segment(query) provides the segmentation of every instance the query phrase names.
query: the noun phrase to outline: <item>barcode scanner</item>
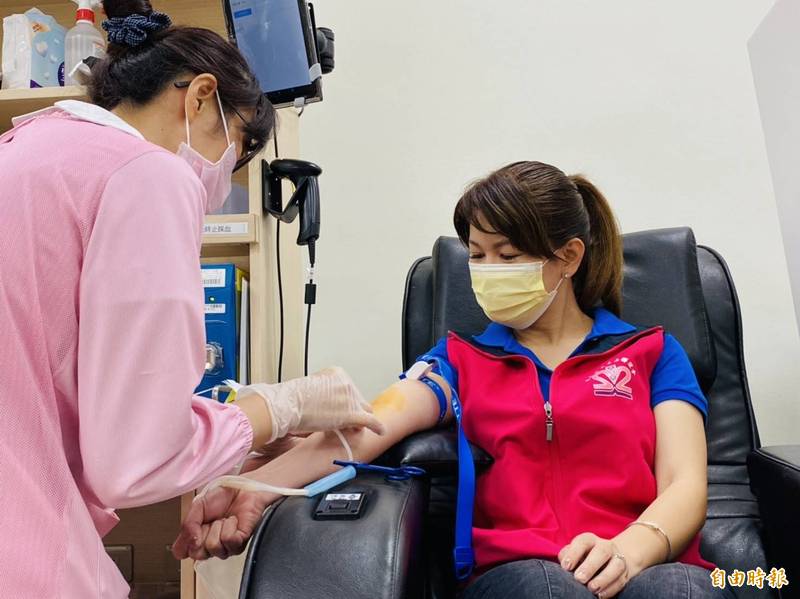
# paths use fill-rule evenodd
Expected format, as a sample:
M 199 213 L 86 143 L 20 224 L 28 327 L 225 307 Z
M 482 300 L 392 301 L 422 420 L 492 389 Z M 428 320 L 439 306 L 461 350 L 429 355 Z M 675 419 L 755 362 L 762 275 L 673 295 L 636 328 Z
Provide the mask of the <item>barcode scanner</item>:
M 306 161 L 294 159 L 277 159 L 269 163 L 262 159 L 262 202 L 264 210 L 279 220 L 276 230 L 276 247 L 279 296 L 281 319 L 278 379 L 280 383 L 282 376 L 283 351 L 284 339 L 283 302 L 280 256 L 280 223 L 291 223 L 299 216 L 299 227 L 297 245 L 308 245 L 309 257 L 309 269 L 304 302 L 308 307 L 306 324 L 305 343 L 304 374 L 308 375 L 309 339 L 311 315 L 311 307 L 316 301 L 316 286 L 314 282 L 315 244 L 320 235 L 320 200 L 318 182 L 318 177 L 323 171 L 317 164 Z M 283 205 L 282 184 L 283 179 L 288 179 L 294 186 L 294 192 L 286 205 Z
M 262 159 L 262 197 L 264 210 L 285 223 L 292 223 L 298 215 L 300 219 L 297 241 L 298 245 L 308 245 L 311 265 L 315 264 L 315 243 L 320 234 L 320 202 L 318 176 L 323 172 L 319 166 L 311 162 L 294 159 L 277 159 L 269 163 Z M 293 185 L 295 190 L 285 207 L 283 203 L 282 180 L 287 178 Z

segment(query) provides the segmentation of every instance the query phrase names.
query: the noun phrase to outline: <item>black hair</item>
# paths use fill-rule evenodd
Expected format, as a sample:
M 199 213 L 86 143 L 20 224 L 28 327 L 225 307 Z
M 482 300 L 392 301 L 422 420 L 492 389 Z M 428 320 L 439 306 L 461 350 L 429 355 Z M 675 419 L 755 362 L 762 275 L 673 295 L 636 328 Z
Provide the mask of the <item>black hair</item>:
M 133 46 L 109 43 L 107 56 L 92 67 L 92 76 L 89 83 L 89 96 L 92 102 L 109 110 L 123 103 L 142 105 L 148 103 L 182 76 L 209 73 L 216 77 L 221 101 L 229 117 L 236 112 L 253 111 L 243 128 L 246 138 L 245 151 L 253 151 L 264 147 L 275 126 L 275 110 L 267 99 L 249 65 L 236 47 L 211 30 L 200 28 L 171 26 L 157 31 L 149 32 L 143 42 Z M 128 17 L 132 15 L 151 16 L 154 12 L 149 0 L 104 0 L 103 6 L 108 19 Z

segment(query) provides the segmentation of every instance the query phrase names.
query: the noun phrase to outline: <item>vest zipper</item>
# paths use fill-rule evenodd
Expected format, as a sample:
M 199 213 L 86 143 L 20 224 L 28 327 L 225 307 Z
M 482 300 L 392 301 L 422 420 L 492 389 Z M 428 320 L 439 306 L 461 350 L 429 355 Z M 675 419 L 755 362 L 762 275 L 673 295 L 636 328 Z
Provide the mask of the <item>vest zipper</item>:
M 566 504 L 563 491 L 564 487 L 561 468 L 560 440 L 554 440 L 553 434 L 554 424 L 552 414 L 552 406 L 548 398 L 545 402 L 546 428 L 546 439 L 548 445 L 554 502 L 555 500 L 554 514 L 559 526 L 558 533 L 561 543 L 567 544 L 571 538 L 572 530 L 570 519 L 569 508 L 563 509 Z M 554 395 L 557 366 L 553 371 L 550 386 L 550 396 Z
M 552 406 L 549 400 L 544 402 L 544 407 L 546 419 L 546 442 L 552 442 L 553 438 L 553 433 L 554 423 L 552 413 Z

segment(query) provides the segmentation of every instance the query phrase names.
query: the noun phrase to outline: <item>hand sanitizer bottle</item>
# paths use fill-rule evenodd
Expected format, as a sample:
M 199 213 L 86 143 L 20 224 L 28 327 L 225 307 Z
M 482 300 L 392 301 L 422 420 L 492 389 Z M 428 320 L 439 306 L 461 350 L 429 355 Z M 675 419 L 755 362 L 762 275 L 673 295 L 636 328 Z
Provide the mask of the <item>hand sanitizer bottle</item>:
M 95 9 L 101 5 L 101 0 L 72 0 L 78 4 L 76 23 L 67 33 L 65 39 L 65 85 L 78 85 L 79 81 L 75 77 L 75 69 L 85 58 L 92 57 L 101 58 L 105 57 L 106 41 L 101 32 L 94 26 L 95 18 Z

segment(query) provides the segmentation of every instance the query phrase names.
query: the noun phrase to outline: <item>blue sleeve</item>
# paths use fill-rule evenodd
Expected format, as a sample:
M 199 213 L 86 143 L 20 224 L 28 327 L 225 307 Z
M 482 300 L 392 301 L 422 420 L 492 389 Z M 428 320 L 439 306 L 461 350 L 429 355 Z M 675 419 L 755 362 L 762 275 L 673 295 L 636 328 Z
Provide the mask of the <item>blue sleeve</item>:
M 705 424 L 707 417 L 707 400 L 701 390 L 690 361 L 685 351 L 677 340 L 671 335 L 665 333 L 663 351 L 651 375 L 651 408 L 666 400 L 683 400 L 694 406 L 702 413 Z
M 437 363 L 437 366 L 432 371 L 443 377 L 448 383 L 452 389 L 458 389 L 458 379 L 456 370 L 449 361 L 447 350 L 447 337 L 442 337 L 433 348 L 424 354 L 416 358 L 416 361 L 424 361 Z

